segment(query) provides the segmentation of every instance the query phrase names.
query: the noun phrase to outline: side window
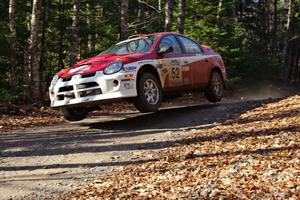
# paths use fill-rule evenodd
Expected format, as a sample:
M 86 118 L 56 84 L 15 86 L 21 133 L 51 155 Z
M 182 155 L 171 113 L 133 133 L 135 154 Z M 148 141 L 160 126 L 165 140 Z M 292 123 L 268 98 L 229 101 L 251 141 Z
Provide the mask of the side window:
M 173 35 L 171 35 L 164 37 L 160 42 L 160 43 L 158 47 L 158 51 L 163 47 L 168 46 L 172 46 L 174 50 L 172 51 L 174 52 L 168 54 L 178 54 L 182 53 L 182 51 L 179 44 L 176 39 Z
M 198 44 L 191 40 L 187 38 L 180 36 L 178 36 L 178 37 L 182 43 L 187 53 L 200 53 L 202 52 Z

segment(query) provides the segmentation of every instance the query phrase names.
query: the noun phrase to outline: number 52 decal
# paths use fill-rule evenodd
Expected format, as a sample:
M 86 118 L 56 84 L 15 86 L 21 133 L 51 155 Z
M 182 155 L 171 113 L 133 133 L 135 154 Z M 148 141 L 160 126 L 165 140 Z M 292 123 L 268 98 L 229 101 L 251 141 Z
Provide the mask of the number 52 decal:
M 181 82 L 182 78 L 182 70 L 180 64 L 177 60 L 171 60 L 170 62 L 171 72 L 170 77 L 171 75 L 171 80 L 175 81 L 176 82 Z
M 172 67 L 172 76 L 171 74 L 172 79 L 180 79 L 180 72 L 179 67 Z

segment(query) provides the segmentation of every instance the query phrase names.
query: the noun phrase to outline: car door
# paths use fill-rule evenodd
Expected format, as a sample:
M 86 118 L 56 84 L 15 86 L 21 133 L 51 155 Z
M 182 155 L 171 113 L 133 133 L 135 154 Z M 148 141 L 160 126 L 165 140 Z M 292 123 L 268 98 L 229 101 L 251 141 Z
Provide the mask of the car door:
M 186 65 L 188 69 L 185 70 L 188 78 L 186 80 L 188 81 L 184 82 L 185 87 L 186 86 L 195 87 L 199 87 L 204 85 L 207 83 L 207 79 L 209 76 L 209 74 L 207 74 L 209 70 L 209 62 L 207 56 L 204 55 L 200 46 L 200 45 L 190 39 L 187 38 L 183 36 L 177 35 L 177 37 L 184 48 L 185 53 L 185 57 L 183 62 L 187 64 Z
M 158 52 L 164 47 L 168 46 L 172 46 L 173 47 L 173 51 L 169 53 L 159 56 L 158 57 L 159 63 L 160 65 L 159 70 L 162 86 L 164 90 L 174 90 L 182 88 L 183 84 L 183 59 L 185 55 L 184 54 L 182 48 L 174 35 L 168 35 L 166 36 L 165 36 L 161 39 L 157 48 L 157 52 Z

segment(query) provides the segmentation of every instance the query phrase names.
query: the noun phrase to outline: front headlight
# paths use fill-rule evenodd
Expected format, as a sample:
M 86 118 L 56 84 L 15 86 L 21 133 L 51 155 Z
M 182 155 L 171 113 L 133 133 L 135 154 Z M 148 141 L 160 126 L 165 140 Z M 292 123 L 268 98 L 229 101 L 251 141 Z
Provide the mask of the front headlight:
M 118 61 L 116 62 L 115 62 L 109 65 L 103 70 L 104 74 L 108 75 L 116 73 L 120 71 L 123 67 L 123 63 L 119 61 Z
M 53 78 L 51 82 L 51 86 L 53 86 L 58 82 L 59 78 L 58 74 L 56 74 Z

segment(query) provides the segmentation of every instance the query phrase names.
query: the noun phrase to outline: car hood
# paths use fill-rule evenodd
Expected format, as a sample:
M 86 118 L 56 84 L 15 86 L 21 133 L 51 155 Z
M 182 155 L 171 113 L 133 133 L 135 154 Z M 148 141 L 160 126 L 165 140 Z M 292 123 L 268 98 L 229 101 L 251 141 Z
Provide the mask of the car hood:
M 121 55 L 112 54 L 100 55 L 81 60 L 79 61 L 71 67 L 60 71 L 58 74 L 61 77 L 66 77 L 77 74 L 81 74 L 90 73 L 102 70 L 107 66 L 111 64 L 116 61 L 120 61 L 125 64 L 138 61 L 138 60 L 142 60 L 149 57 L 149 55 L 144 53 L 135 53 L 133 54 L 119 54 Z M 83 66 L 87 66 L 88 67 L 83 67 Z M 77 67 L 78 69 L 77 71 L 76 69 Z

